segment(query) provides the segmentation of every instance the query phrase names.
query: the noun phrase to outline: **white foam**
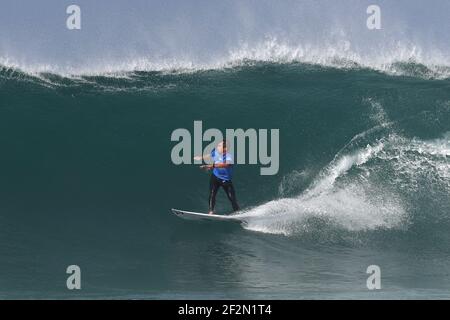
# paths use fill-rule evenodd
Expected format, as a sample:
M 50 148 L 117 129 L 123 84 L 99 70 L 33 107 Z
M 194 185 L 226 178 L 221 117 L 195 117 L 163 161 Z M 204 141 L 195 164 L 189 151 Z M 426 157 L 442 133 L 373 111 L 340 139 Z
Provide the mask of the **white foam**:
M 337 68 L 368 68 L 394 75 L 412 75 L 427 78 L 450 78 L 450 62 L 449 56 L 436 50 L 426 53 L 415 45 L 407 44 L 398 44 L 393 48 L 382 50 L 374 50 L 373 54 L 360 54 L 357 50 L 352 48 L 351 42 L 347 40 L 340 40 L 319 46 L 315 45 L 300 43 L 295 44 L 283 42 L 274 37 L 268 37 L 263 41 L 253 44 L 243 43 L 238 47 L 229 49 L 227 53 L 215 57 L 208 62 L 185 58 L 156 58 L 151 56 L 125 57 L 118 61 L 109 61 L 105 60 L 88 62 L 83 65 L 66 65 L 32 64 L 9 57 L 4 56 L 0 57 L 0 65 L 35 75 L 41 73 L 52 73 L 64 76 L 94 76 L 99 75 L 115 77 L 124 77 L 128 73 L 139 71 L 171 72 L 184 73 L 232 68 L 259 62 L 280 63 L 302 63 Z M 407 70 L 398 62 L 420 64 L 426 66 L 426 71 L 418 72 Z
M 411 180 L 416 181 L 418 176 L 425 175 L 433 176 L 434 183 L 439 183 L 450 191 L 450 132 L 447 132 L 440 138 L 429 140 L 422 140 L 417 138 L 409 139 L 396 135 L 390 136 L 388 142 L 390 146 L 388 151 L 380 154 L 380 159 L 391 162 L 397 172 L 412 178 Z
M 392 195 L 372 186 L 367 187 L 358 183 L 345 184 L 341 186 L 335 186 L 336 179 L 345 175 L 353 166 L 357 167 L 364 164 L 380 152 L 383 148 L 383 143 L 378 143 L 377 145 L 364 148 L 334 160 L 319 176 L 312 186 L 296 198 L 286 198 L 272 201 L 247 211 L 239 215 L 247 221 L 246 228 L 251 230 L 270 233 L 289 235 L 311 231 L 311 219 L 318 219 L 334 226 L 350 231 L 372 230 L 378 228 L 389 228 L 399 225 L 406 215 L 399 199 Z
M 440 138 L 427 141 L 416 138 L 411 139 L 392 133 L 376 143 L 349 153 L 339 152 L 335 159 L 321 172 L 311 186 L 297 197 L 274 200 L 246 211 L 239 215 L 247 221 L 245 228 L 250 230 L 274 234 L 293 235 L 322 232 L 323 223 L 329 227 L 336 228 L 350 232 L 380 229 L 403 228 L 409 223 L 408 204 L 396 193 L 395 188 L 399 188 L 413 196 L 416 187 L 415 182 L 419 175 L 430 177 L 429 183 L 434 184 L 438 183 L 450 191 L 450 131 Z M 378 185 L 368 179 L 372 173 L 378 170 L 388 170 L 390 166 L 394 175 L 388 177 L 391 181 L 386 180 L 386 184 Z M 353 175 L 344 179 L 347 174 L 352 168 L 364 169 L 361 174 Z M 383 162 L 372 166 L 369 161 L 375 158 Z
M 361 149 L 350 154 L 348 154 L 335 158 L 330 164 L 319 176 L 320 177 L 312 186 L 312 187 L 307 191 L 314 194 L 318 194 L 325 191 L 329 190 L 334 184 L 337 178 L 343 176 L 349 170 L 354 166 L 359 166 L 365 163 L 375 155 L 379 153 L 383 148 L 383 143 L 379 142 L 375 146 L 367 145 L 365 149 Z
M 351 185 L 344 188 L 339 188 L 317 195 L 308 194 L 297 198 L 274 200 L 242 214 L 247 223 L 245 227 L 250 230 L 276 234 L 291 235 L 306 232 L 321 231 L 315 229 L 313 224 L 314 220 L 319 220 L 335 227 L 348 231 L 356 231 L 373 230 L 379 228 L 390 228 L 401 225 L 405 217 L 405 212 L 399 200 L 380 192 L 376 196 L 366 193 L 360 185 Z

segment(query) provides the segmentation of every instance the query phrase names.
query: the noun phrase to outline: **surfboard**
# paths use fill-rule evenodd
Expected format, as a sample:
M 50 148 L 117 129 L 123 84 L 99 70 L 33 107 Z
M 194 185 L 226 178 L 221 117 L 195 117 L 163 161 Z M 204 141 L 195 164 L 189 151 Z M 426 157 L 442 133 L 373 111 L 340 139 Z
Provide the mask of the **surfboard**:
M 175 209 L 171 209 L 172 213 L 181 218 L 189 220 L 201 220 L 206 221 L 204 220 L 215 221 L 226 221 L 239 222 L 243 222 L 242 220 L 236 217 L 227 215 L 206 214 L 204 213 L 191 212 L 182 210 Z

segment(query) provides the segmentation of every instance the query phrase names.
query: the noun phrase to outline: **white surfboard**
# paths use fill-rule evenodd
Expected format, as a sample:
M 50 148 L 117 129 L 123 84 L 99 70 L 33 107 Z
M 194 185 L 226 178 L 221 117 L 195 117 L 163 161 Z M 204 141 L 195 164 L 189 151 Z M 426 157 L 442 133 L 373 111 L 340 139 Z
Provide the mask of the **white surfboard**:
M 202 213 L 192 212 L 181 210 L 175 209 L 171 209 L 172 212 L 177 216 L 184 219 L 191 220 L 199 220 L 220 221 L 228 221 L 239 222 L 243 222 L 242 220 L 236 217 L 227 215 L 206 214 Z

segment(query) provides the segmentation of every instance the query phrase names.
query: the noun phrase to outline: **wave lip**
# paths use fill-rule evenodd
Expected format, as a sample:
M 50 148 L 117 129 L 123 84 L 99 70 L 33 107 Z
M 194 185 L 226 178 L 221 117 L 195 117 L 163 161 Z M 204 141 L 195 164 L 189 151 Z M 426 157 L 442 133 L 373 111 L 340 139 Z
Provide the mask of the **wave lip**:
M 18 61 L 10 57 L 0 57 L 0 69 L 13 69 L 35 76 L 46 73 L 67 77 L 94 76 L 123 77 L 130 73 L 139 72 L 153 72 L 188 73 L 212 70 L 220 70 L 251 66 L 263 63 L 288 64 L 296 63 L 320 66 L 329 68 L 348 69 L 358 69 L 365 68 L 395 76 L 409 76 L 430 79 L 445 79 L 450 78 L 450 60 L 447 54 L 436 51 L 427 54 L 416 46 L 412 45 L 397 45 L 394 49 L 384 50 L 376 50 L 377 54 L 362 54 L 352 48 L 351 43 L 345 39 L 318 46 L 309 44 L 293 44 L 282 42 L 273 37 L 269 37 L 265 40 L 255 44 L 243 43 L 239 47 L 230 49 L 227 53 L 214 57 L 207 61 L 195 59 L 167 57 L 165 58 L 148 56 L 128 57 L 115 61 L 108 61 L 104 59 L 82 65 L 54 65 L 46 63 L 36 64 L 29 64 Z

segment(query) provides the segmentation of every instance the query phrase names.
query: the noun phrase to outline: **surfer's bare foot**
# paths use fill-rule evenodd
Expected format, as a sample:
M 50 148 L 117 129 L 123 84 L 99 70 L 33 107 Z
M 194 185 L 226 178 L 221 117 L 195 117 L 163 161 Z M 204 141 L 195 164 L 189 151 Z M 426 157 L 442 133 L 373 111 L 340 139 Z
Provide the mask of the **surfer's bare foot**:
M 209 211 L 208 215 L 209 213 L 211 215 L 215 213 L 213 211 Z

